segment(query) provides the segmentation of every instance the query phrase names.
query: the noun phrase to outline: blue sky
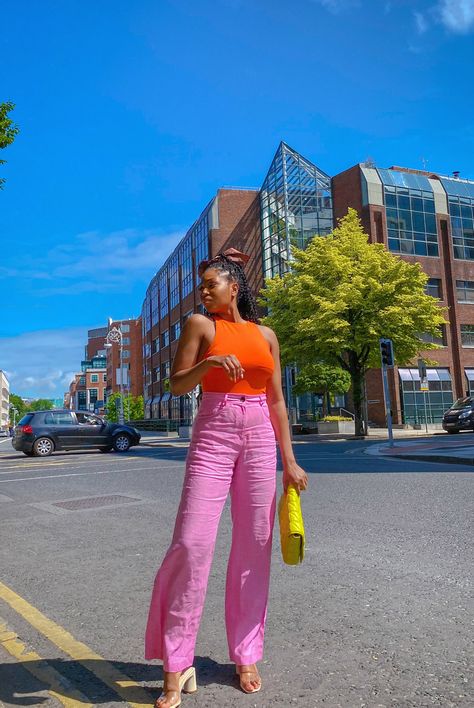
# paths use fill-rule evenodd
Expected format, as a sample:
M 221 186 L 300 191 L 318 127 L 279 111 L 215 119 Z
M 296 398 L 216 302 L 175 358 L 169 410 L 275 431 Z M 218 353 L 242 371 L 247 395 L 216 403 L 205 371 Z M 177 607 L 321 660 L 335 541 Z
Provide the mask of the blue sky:
M 138 316 L 149 279 L 219 186 L 260 187 L 275 150 L 282 139 L 332 175 L 371 156 L 380 167 L 397 164 L 474 177 L 474 100 L 471 81 L 474 58 L 474 0 L 200 0 L 101 0 L 100 4 L 91 0 L 19 0 L 2 8 L 0 99 L 16 102 L 15 119 L 22 130 L 15 143 L 0 155 L 9 162 L 0 171 L 8 181 L 0 195 L 0 296 L 3 307 L 0 319 L 0 367 L 9 372 L 12 390 L 23 395 L 60 396 L 80 362 L 88 328 L 104 325 L 109 315 L 116 319 Z

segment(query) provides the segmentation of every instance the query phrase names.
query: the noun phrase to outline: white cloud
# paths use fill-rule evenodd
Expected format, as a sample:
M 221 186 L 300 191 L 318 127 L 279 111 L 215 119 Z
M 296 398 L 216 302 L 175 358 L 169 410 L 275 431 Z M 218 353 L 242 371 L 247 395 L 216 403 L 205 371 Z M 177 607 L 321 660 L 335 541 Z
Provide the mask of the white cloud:
M 418 34 L 423 34 L 427 31 L 428 27 L 428 23 L 424 15 L 420 12 L 414 11 L 413 16 L 414 14 L 415 23 Z
M 6 371 L 12 392 L 27 397 L 62 397 L 74 375 L 80 368 L 80 363 L 84 355 L 84 347 L 87 342 L 87 327 L 70 327 L 65 329 L 36 331 L 10 337 L 0 338 L 0 368 Z
M 35 296 L 69 295 L 90 292 L 105 293 L 126 291 L 139 280 L 146 286 L 153 275 L 183 236 L 182 231 L 163 235 L 152 231 L 142 231 L 135 229 L 126 229 L 106 234 L 95 231 L 80 234 L 60 245 L 54 247 L 41 259 L 36 258 L 34 263 L 29 263 L 26 257 L 20 268 L 14 264 L 0 268 L 0 277 L 15 279 L 15 288 L 22 281 L 28 289 L 30 282 L 34 280 Z
M 438 6 L 438 10 L 441 21 L 448 30 L 455 33 L 465 34 L 474 29 L 474 0 L 440 0 Z

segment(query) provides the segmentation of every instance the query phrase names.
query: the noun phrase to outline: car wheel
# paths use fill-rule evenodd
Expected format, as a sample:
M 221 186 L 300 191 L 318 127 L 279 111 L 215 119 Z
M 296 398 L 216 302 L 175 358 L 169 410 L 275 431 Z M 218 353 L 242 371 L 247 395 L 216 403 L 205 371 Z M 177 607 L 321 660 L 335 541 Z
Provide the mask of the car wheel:
M 114 449 L 118 452 L 124 452 L 128 451 L 131 446 L 131 441 L 128 435 L 124 434 L 118 434 L 115 439 L 113 445 Z
M 109 447 L 105 447 L 99 448 L 99 451 L 102 453 L 109 453 L 113 449 L 112 446 L 107 446 Z
M 26 456 L 31 457 L 34 455 L 33 451 L 23 451 Z
M 34 456 L 38 456 L 42 457 L 51 455 L 54 450 L 54 445 L 53 441 L 49 438 L 45 437 L 39 437 L 35 442 L 33 446 L 33 452 Z

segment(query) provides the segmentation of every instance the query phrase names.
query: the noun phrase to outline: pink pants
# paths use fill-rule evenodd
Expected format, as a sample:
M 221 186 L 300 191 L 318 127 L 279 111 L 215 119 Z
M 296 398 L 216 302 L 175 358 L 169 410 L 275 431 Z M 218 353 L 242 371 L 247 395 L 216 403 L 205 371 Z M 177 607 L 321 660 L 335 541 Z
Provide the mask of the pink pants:
M 275 513 L 276 445 L 265 396 L 205 393 L 194 427 L 186 464 L 186 473 L 172 541 L 155 579 L 146 633 L 145 658 L 163 659 L 165 671 L 180 671 L 192 665 L 220 517 L 229 491 L 231 496 L 232 542 L 226 577 L 225 618 L 230 660 L 238 664 L 252 664 L 262 658 L 269 583 L 272 537 Z

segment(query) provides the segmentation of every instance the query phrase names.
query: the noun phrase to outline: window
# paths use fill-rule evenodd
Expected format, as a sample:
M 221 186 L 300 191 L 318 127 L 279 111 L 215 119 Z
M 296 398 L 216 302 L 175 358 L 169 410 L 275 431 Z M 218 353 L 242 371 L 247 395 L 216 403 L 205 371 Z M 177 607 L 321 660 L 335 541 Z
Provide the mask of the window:
M 474 303 L 474 281 L 456 280 L 456 294 L 458 302 Z
M 152 351 L 152 353 L 158 353 L 160 349 L 160 340 L 158 336 L 157 338 L 153 340 Z
M 428 392 L 422 392 L 421 389 L 419 372 L 417 368 L 408 369 L 398 368 L 400 384 L 403 416 L 403 423 L 424 423 L 427 416 L 429 423 L 441 422 L 444 411 L 452 405 L 453 399 L 452 383 L 449 369 L 427 369 Z
M 193 291 L 193 279 L 192 256 L 192 233 L 186 237 L 181 247 L 180 255 L 182 278 L 182 299 Z
M 128 333 L 130 330 L 130 326 L 127 324 L 121 324 L 121 329 L 122 333 Z
M 442 299 L 441 280 L 436 278 L 429 278 L 426 287 L 426 294 L 433 297 L 437 298 Z
M 76 414 L 77 420 L 80 425 L 90 425 L 101 426 L 102 422 L 100 418 L 92 414 L 78 412 Z
M 192 314 L 193 316 L 193 310 L 191 310 L 184 314 L 183 319 L 183 325 Z
M 169 378 L 170 374 L 170 362 L 168 361 L 169 362 L 164 362 L 161 366 L 161 378 L 164 379 Z
M 79 379 L 79 385 L 84 386 L 86 385 L 86 378 L 85 376 L 81 376 Z
M 437 228 L 433 193 L 423 189 L 416 189 L 405 187 L 390 186 L 385 184 L 384 189 L 388 234 L 388 244 L 389 250 L 403 254 L 439 257 Z
M 474 348 L 474 325 L 461 325 L 461 343 L 462 347 L 470 348 Z
M 159 278 L 159 286 L 160 308 L 160 318 L 165 317 L 168 313 L 168 275 L 167 268 L 165 267 L 160 271 Z
M 122 358 L 125 359 L 130 358 L 130 351 L 128 350 L 123 350 L 122 353 Z
M 171 328 L 171 341 L 175 341 L 175 340 L 179 339 L 181 331 L 181 325 L 179 321 L 175 323 L 174 323 Z
M 158 382 L 160 381 L 160 367 L 157 367 L 153 369 L 154 375 L 153 381 Z
M 447 346 L 446 335 L 446 329 L 445 325 L 441 325 L 441 336 L 436 336 L 430 333 L 423 333 L 418 335 L 421 340 L 426 343 L 432 343 L 437 344 L 441 346 Z
M 194 241 L 195 253 L 196 277 L 196 281 L 199 282 L 199 277 L 197 273 L 198 266 L 201 261 L 209 258 L 209 238 L 208 215 L 208 211 L 195 226 L 193 230 L 192 235 Z
M 466 196 L 462 197 L 459 196 L 449 195 L 449 211 L 451 219 L 451 225 L 453 244 L 454 257 L 457 259 L 474 260 L 474 199 Z
M 158 321 L 159 317 L 158 315 L 159 311 L 158 304 L 158 283 L 155 279 L 151 286 L 151 291 L 150 295 L 151 299 L 151 322 L 152 326 L 156 325 Z
M 103 382 L 106 383 L 107 381 L 107 374 L 103 374 Z
M 178 253 L 175 253 L 171 258 L 168 266 L 169 274 L 170 296 L 170 309 L 172 309 L 178 305 L 180 297 L 179 288 L 179 264 Z
M 169 334 L 169 330 L 166 330 L 162 333 L 161 338 L 161 344 L 162 348 L 166 347 L 169 345 L 170 341 Z
M 87 392 L 85 391 L 78 391 L 77 395 L 78 407 L 79 410 L 86 410 L 87 408 Z
M 56 412 L 52 411 L 45 414 L 45 424 L 50 425 L 73 425 L 73 420 L 71 414 L 67 412 Z
M 91 383 L 98 383 L 99 379 L 99 375 L 97 374 L 92 374 L 91 377 Z
M 122 340 L 122 344 L 125 345 L 130 345 L 130 337 L 123 337 Z
M 93 388 L 89 389 L 89 399 L 90 403 L 95 403 L 98 399 L 98 389 L 96 388 Z

